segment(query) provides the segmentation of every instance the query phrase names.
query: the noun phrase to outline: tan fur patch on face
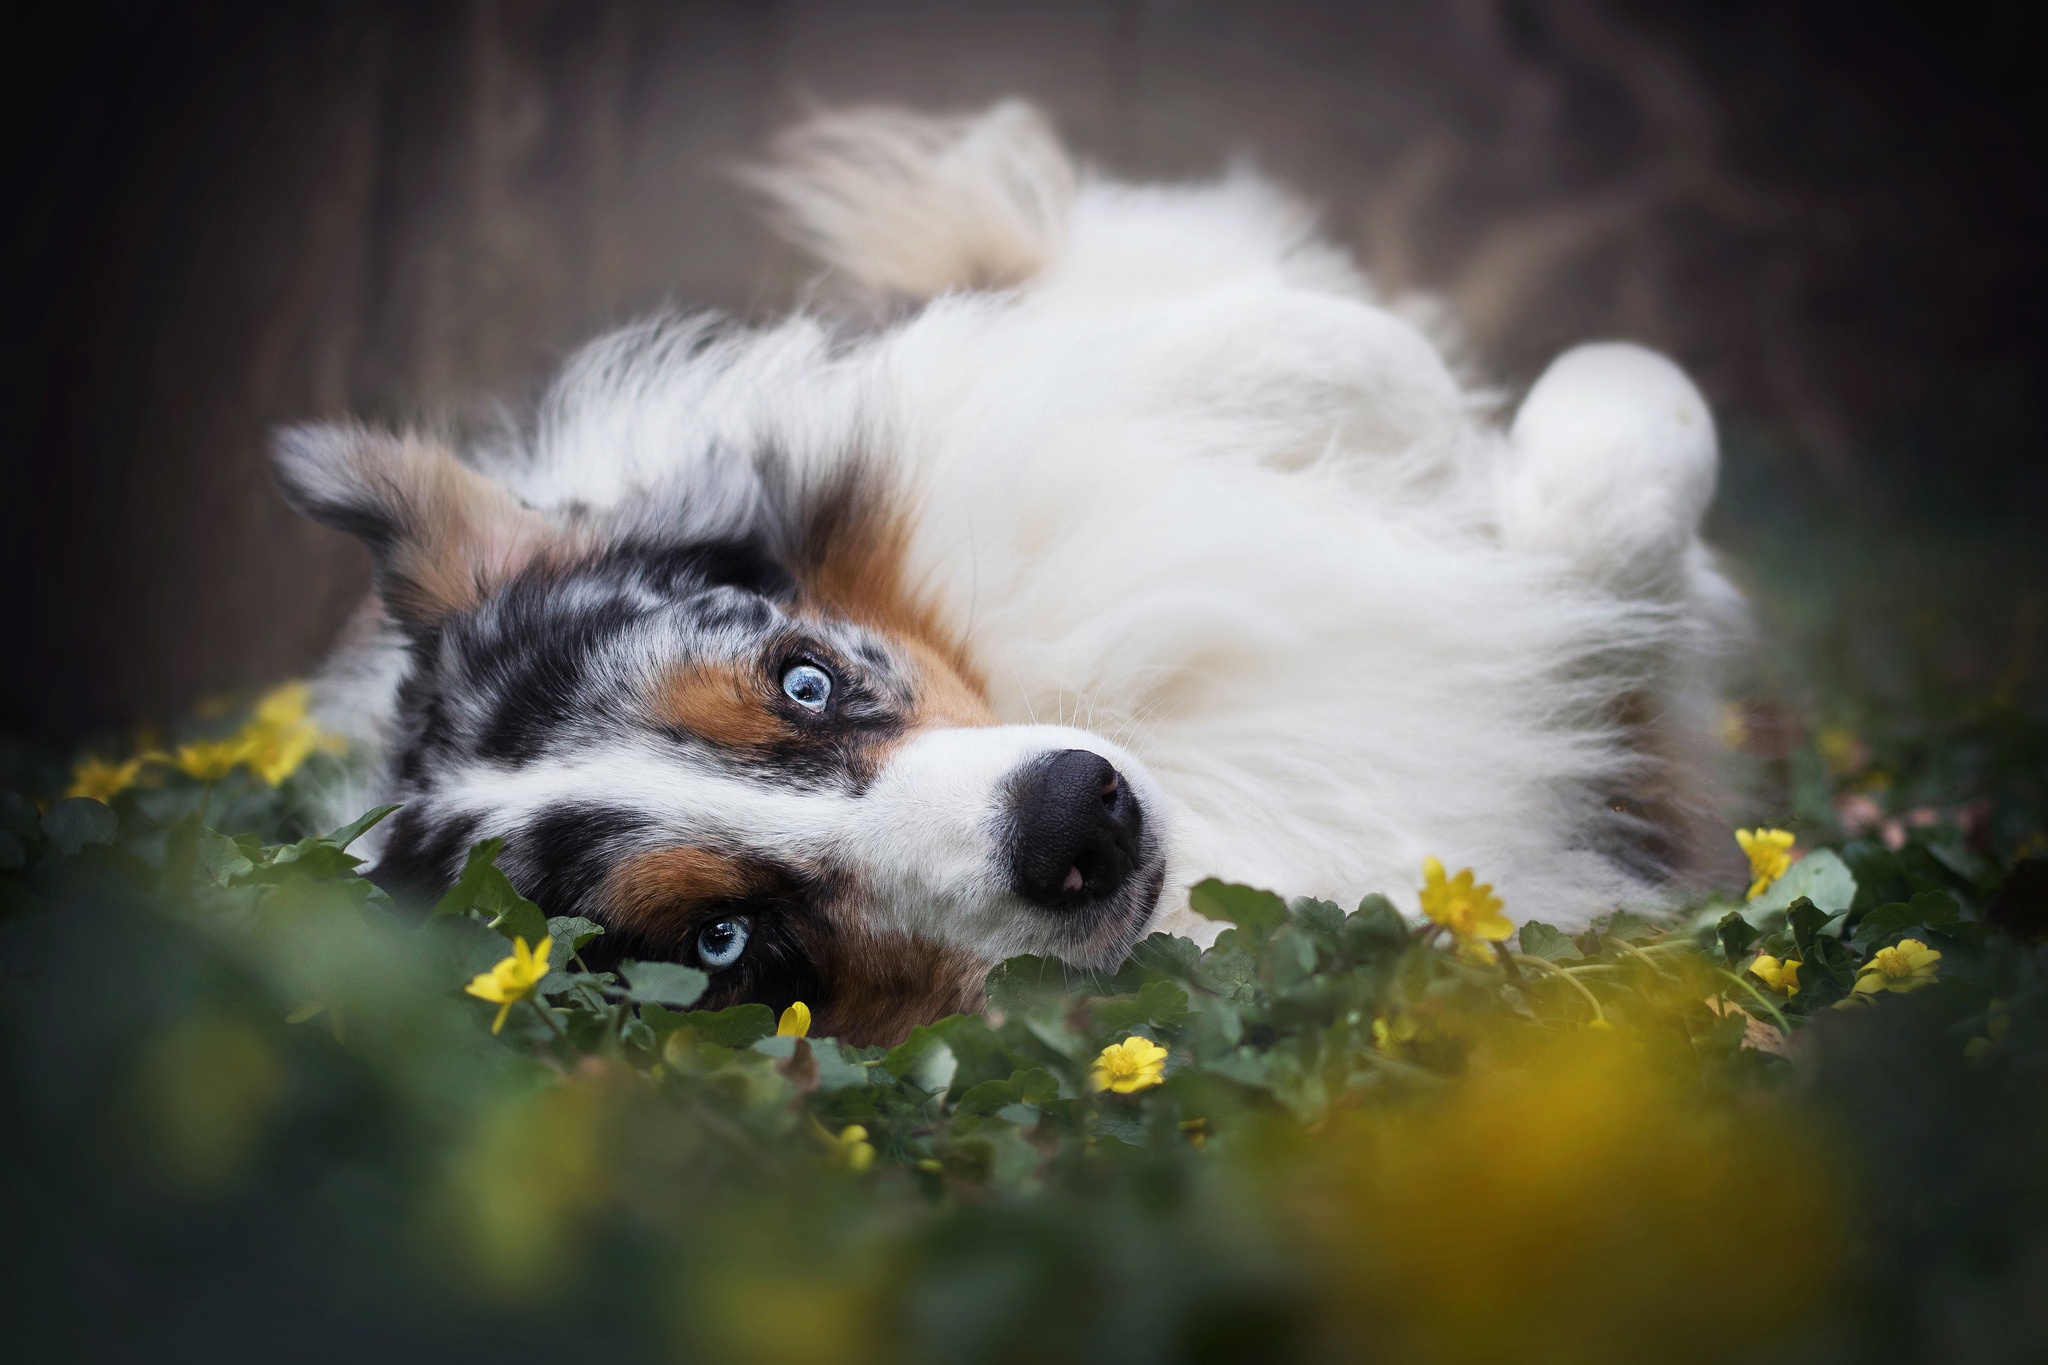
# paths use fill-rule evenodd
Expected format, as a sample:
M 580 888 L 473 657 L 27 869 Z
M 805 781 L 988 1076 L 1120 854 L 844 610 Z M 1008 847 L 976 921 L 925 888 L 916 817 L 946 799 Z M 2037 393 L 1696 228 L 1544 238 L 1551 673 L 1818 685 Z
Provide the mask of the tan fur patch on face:
M 501 485 L 459 462 L 446 448 L 413 437 L 400 441 L 368 443 L 356 452 L 356 477 L 394 512 L 395 535 L 380 577 L 380 591 L 389 613 L 403 621 L 427 624 L 478 606 L 488 591 L 545 557 L 565 556 L 573 550 L 569 537 L 541 514 L 523 506 Z
M 650 716 L 660 725 L 688 732 L 714 744 L 738 750 L 766 749 L 789 735 L 788 722 L 778 714 L 761 681 L 744 665 L 730 661 L 717 660 L 673 666 L 656 679 L 648 700 Z
M 885 635 L 898 645 L 913 667 L 916 710 L 909 727 L 994 725 L 985 678 L 972 666 L 966 642 L 944 629 L 937 606 L 910 584 L 906 563 L 912 526 L 908 512 L 889 505 L 866 485 L 850 485 L 845 492 L 820 502 L 808 529 L 809 561 L 796 566 L 806 608 L 816 613 L 841 617 Z
M 707 906 L 763 893 L 773 888 L 773 877 L 746 861 L 696 847 L 683 846 L 650 851 L 623 861 L 606 878 L 602 897 L 611 910 L 620 929 L 642 933 L 669 948 L 677 946 L 693 915 Z
M 985 1005 L 984 980 L 987 967 L 978 959 L 956 949 L 895 933 L 843 927 L 832 938 L 826 969 L 830 1002 L 814 1024 L 813 1032 L 859 1045 L 893 1046 L 903 1041 L 915 1027 L 955 1013 L 979 1011 Z

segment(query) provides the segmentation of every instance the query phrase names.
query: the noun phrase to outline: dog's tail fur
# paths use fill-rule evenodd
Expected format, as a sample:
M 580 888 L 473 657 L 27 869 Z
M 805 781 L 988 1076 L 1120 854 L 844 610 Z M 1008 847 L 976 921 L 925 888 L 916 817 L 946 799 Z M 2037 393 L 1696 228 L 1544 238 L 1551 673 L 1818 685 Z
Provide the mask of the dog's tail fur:
M 1043 115 L 1020 101 L 1007 101 L 975 116 L 938 118 L 882 106 L 823 112 L 777 138 L 770 164 L 743 172 L 744 179 L 770 201 L 778 229 L 852 282 L 879 296 L 921 302 L 951 290 L 1016 286 L 1042 272 L 1063 250 L 1077 181 L 1076 170 Z

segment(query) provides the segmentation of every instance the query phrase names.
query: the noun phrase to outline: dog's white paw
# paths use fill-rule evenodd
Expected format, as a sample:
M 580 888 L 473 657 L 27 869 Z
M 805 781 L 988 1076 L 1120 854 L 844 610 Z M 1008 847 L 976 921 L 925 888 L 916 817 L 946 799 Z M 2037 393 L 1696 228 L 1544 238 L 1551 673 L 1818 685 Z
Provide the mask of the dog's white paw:
M 1661 597 L 1682 590 L 1691 546 L 1713 495 L 1719 466 L 1714 422 L 1702 395 L 1679 367 L 1655 352 L 1624 342 L 1576 347 L 1553 362 L 1525 400 L 1510 430 L 1513 457 L 1503 484 L 1500 508 L 1503 537 L 1514 547 L 1564 557 L 1588 574 L 1618 591 Z

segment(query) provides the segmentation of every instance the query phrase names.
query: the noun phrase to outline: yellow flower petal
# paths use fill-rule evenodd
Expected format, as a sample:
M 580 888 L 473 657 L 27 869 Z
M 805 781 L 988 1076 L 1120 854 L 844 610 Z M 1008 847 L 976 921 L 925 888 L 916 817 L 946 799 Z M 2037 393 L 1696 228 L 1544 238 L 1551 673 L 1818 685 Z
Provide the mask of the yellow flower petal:
M 1104 1048 L 1090 1070 L 1090 1088 L 1097 1091 L 1108 1090 L 1118 1093 L 1130 1093 L 1158 1084 L 1162 1081 L 1168 1050 L 1149 1039 L 1134 1035 L 1121 1042 Z
M 1796 841 L 1792 832 L 1773 828 L 1760 828 L 1753 830 L 1736 830 L 1735 838 L 1750 862 L 1753 880 L 1747 894 L 1752 900 L 1788 870 L 1792 862 L 1791 851 Z
M 790 1005 L 780 1016 L 776 1030 L 777 1036 L 807 1037 L 812 1023 L 812 1013 L 807 1004 L 800 1000 Z

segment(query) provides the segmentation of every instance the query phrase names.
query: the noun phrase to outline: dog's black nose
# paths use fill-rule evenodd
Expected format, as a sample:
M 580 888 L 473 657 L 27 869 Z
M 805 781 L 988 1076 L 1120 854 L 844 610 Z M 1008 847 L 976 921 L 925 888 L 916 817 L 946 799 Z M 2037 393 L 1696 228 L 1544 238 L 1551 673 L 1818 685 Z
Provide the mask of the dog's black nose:
M 1048 754 L 1026 765 L 1014 778 L 1011 801 L 1014 829 L 1011 848 L 1011 880 L 1015 894 L 1046 908 L 1069 908 L 1109 898 L 1121 887 L 1137 864 L 1143 814 L 1137 797 L 1110 763 L 1093 752 L 1071 749 Z

